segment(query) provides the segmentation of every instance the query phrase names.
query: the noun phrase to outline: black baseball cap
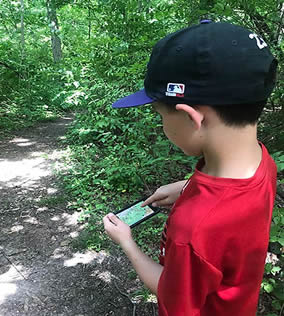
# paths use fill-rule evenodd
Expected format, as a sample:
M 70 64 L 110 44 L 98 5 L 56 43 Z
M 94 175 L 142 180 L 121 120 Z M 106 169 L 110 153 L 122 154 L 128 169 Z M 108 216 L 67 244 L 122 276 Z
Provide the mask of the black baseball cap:
M 171 104 L 184 103 L 191 105 L 206 105 L 247 104 L 265 100 L 269 97 L 274 87 L 277 63 L 264 40 L 259 36 L 243 27 L 223 22 L 213 22 L 204 19 L 200 24 L 185 28 L 169 35 L 157 42 L 153 49 L 148 65 L 143 89 L 113 103 L 112 108 L 134 107 L 158 101 Z

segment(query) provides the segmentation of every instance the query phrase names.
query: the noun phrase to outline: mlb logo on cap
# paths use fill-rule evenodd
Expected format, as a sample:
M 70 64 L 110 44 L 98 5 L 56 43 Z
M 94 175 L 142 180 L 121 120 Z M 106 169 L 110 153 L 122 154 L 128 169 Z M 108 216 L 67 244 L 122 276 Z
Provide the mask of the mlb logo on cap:
M 167 85 L 167 89 L 166 96 L 180 97 L 184 97 L 185 85 L 180 83 L 168 83 Z

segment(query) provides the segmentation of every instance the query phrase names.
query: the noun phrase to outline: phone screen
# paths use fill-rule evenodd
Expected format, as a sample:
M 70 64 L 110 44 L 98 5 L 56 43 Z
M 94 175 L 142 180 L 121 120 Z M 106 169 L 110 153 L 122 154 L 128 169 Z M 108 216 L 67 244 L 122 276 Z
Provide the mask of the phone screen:
M 155 211 L 151 208 L 149 206 L 141 207 L 142 202 L 144 201 L 141 201 L 129 207 L 116 214 L 116 216 L 126 223 L 130 226 L 132 226 L 143 219 L 155 213 Z

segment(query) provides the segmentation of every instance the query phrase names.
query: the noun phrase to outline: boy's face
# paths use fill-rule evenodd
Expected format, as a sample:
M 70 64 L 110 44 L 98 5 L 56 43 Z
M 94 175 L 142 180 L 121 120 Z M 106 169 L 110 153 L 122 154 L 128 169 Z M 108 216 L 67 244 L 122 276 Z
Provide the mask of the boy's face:
M 162 118 L 164 132 L 168 139 L 183 151 L 186 155 L 193 156 L 198 156 L 202 155 L 202 139 L 200 129 L 196 128 L 195 124 L 188 113 L 184 111 L 180 110 L 170 110 L 164 105 L 156 101 L 153 105 L 154 109 L 159 113 Z

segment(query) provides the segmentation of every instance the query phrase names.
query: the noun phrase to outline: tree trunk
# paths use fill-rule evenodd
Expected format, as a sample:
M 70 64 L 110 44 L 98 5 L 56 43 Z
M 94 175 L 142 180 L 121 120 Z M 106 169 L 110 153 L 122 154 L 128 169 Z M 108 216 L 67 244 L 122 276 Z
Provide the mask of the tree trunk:
M 55 63 L 59 62 L 62 58 L 61 40 L 58 34 L 59 32 L 59 27 L 54 0 L 46 0 L 47 14 L 50 27 L 51 35 L 51 43 L 52 47 L 53 59 Z
M 91 35 L 91 29 L 92 25 L 91 21 L 92 23 L 91 18 L 91 7 L 90 2 L 89 0 L 88 7 L 88 38 L 90 41 Z
M 24 13 L 25 9 L 24 4 L 24 0 L 21 0 L 21 59 L 22 63 L 24 63 L 25 55 L 25 37 L 24 20 Z

